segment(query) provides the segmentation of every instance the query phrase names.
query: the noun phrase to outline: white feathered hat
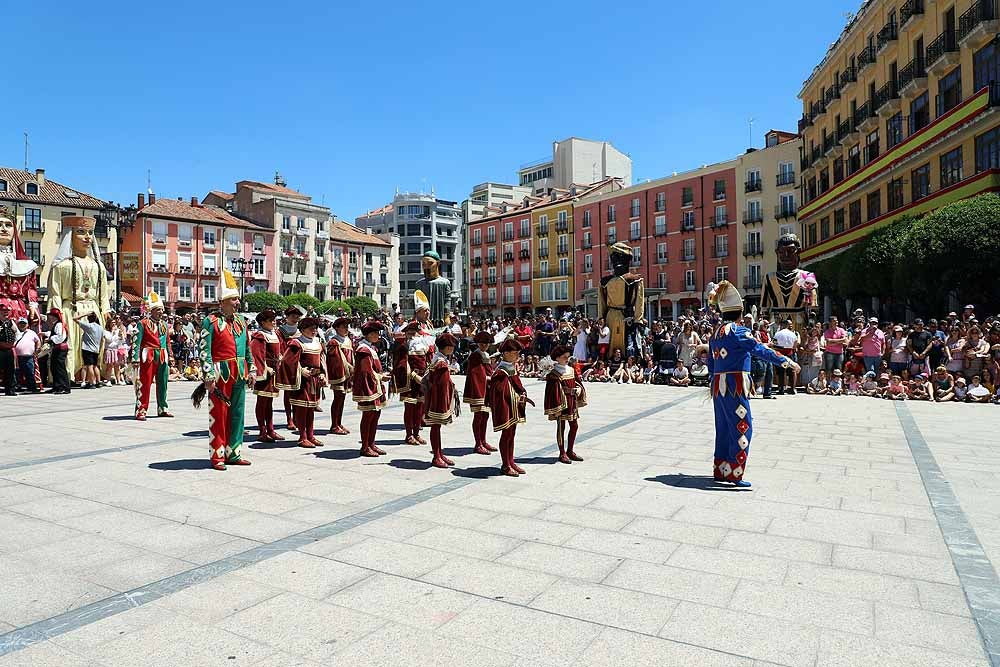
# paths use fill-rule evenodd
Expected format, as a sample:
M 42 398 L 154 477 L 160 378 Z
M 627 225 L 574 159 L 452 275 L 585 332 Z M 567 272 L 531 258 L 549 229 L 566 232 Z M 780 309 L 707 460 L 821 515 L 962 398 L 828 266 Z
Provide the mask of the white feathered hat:
M 717 306 L 721 312 L 738 312 L 743 310 L 744 306 L 743 300 L 737 288 L 727 281 L 721 281 L 715 288 L 709 296 L 709 301 Z
M 420 290 L 416 290 L 413 296 L 415 307 L 415 312 L 423 309 L 430 310 L 430 304 L 428 299 L 424 292 Z
M 219 302 L 233 298 L 239 298 L 240 294 L 237 283 L 232 273 L 227 269 L 223 269 L 223 279 L 221 287 L 220 285 L 219 298 Z
M 146 307 L 150 311 L 157 309 L 164 310 L 165 306 L 161 298 L 157 292 L 151 291 L 145 300 Z

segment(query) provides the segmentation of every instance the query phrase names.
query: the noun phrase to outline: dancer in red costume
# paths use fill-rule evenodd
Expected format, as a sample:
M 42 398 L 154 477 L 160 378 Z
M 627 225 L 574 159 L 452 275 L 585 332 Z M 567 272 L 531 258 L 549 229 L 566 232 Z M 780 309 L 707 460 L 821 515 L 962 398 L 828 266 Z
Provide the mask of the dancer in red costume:
M 376 320 L 371 320 L 362 326 L 363 339 L 358 342 L 355 352 L 355 367 L 352 388 L 352 398 L 362 413 L 360 430 L 361 442 L 360 455 L 367 457 L 377 457 L 386 453 L 375 445 L 375 440 L 380 413 L 387 401 L 387 396 L 383 382 L 386 378 L 375 346 L 380 339 L 384 325 Z
M 354 347 L 349 334 L 349 318 L 341 317 L 334 321 L 333 326 L 334 331 L 327 343 L 326 359 L 327 369 L 327 381 L 333 393 L 333 400 L 331 408 L 331 426 L 330 433 L 336 435 L 347 435 L 351 432 L 343 425 L 343 414 L 347 393 L 351 390 L 355 363 L 354 352 Z
M 281 340 L 275 332 L 276 311 L 266 308 L 255 317 L 260 328 L 252 334 L 250 340 L 250 348 L 256 370 L 253 392 L 256 396 L 255 414 L 258 427 L 258 441 L 268 443 L 285 439 L 275 431 L 273 420 L 273 399 L 279 395 L 279 390 L 276 385 L 276 373 L 281 354 Z
M 415 320 L 408 323 L 403 329 L 405 339 L 397 344 L 393 352 L 393 366 L 390 393 L 398 393 L 404 405 L 404 426 L 406 430 L 406 443 L 412 445 L 426 444 L 427 441 L 420 436 L 420 430 L 423 423 L 423 415 L 425 399 L 422 380 L 428 366 L 427 355 L 428 348 L 422 336 L 417 336 L 419 323 Z
M 430 426 L 430 439 L 433 453 L 432 466 L 439 468 L 445 468 L 455 465 L 453 461 L 442 453 L 441 426 L 452 424 L 458 408 L 457 390 L 451 378 L 451 373 L 459 370 L 458 365 L 451 359 L 458 341 L 452 334 L 446 332 L 437 337 L 435 344 L 437 351 L 427 371 L 423 383 L 426 387 L 424 422 Z
M 474 340 L 478 347 L 470 356 L 467 362 L 466 377 L 462 401 L 468 404 L 473 415 L 473 422 L 472 427 L 475 445 L 474 452 L 478 454 L 488 455 L 497 450 L 487 442 L 487 433 L 490 409 L 486 402 L 486 391 L 488 382 L 493 369 L 488 350 L 494 338 L 485 332 L 480 332 L 475 335 Z
M 515 338 L 509 338 L 501 344 L 499 349 L 502 359 L 498 364 L 490 379 L 487 390 L 487 401 L 491 408 L 494 431 L 501 432 L 499 447 L 502 462 L 501 471 L 504 475 L 516 477 L 526 472 L 514 462 L 514 443 L 517 424 L 525 422 L 525 404 L 535 405 L 528 396 L 514 365 L 523 347 Z
M 305 316 L 305 311 L 297 306 L 290 306 L 284 310 L 284 321 L 276 329 L 282 344 L 281 351 L 284 352 L 287 346 L 289 341 L 293 339 L 299 335 L 298 324 L 301 317 Z M 283 401 L 286 418 L 287 428 L 293 432 L 297 430 L 293 412 L 288 393 L 286 392 L 283 397 Z
M 322 388 L 325 384 L 325 353 L 323 344 L 316 336 L 319 324 L 317 318 L 305 317 L 298 322 L 299 335 L 288 341 L 277 370 L 277 387 L 285 392 L 293 409 L 295 421 L 299 431 L 299 447 L 312 448 L 325 444 L 316 438 L 314 428 L 316 408 L 320 405 Z
M 547 373 L 544 407 L 545 413 L 551 421 L 557 421 L 557 442 L 559 449 L 559 462 L 569 464 L 574 461 L 583 461 L 582 457 L 575 453 L 574 448 L 578 428 L 579 408 L 587 404 L 585 390 L 580 376 L 576 369 L 568 364 L 572 351 L 569 346 L 557 345 L 549 354 L 556 365 Z M 569 431 L 567 443 L 565 430 L 567 423 Z

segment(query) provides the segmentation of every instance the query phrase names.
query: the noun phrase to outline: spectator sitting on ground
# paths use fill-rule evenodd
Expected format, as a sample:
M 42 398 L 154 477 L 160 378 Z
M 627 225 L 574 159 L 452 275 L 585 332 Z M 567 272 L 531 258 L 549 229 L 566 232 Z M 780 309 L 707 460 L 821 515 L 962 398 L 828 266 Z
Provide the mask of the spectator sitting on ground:
M 825 368 L 818 371 L 817 377 L 812 380 L 806 388 L 807 394 L 820 395 L 825 395 L 830 393 L 830 390 Z
M 644 382 L 642 366 L 637 361 L 634 356 L 630 356 L 626 365 L 626 373 L 629 377 L 629 381 L 634 384 L 641 384 Z
M 906 400 L 909 396 L 909 391 L 907 387 L 904 383 L 900 375 L 893 375 L 890 380 L 886 391 L 884 395 L 886 399 L 893 400 Z
M 932 384 L 933 388 L 934 399 L 938 402 L 949 402 L 954 400 L 954 379 L 945 366 L 938 366 L 935 370 Z
M 691 382 L 690 374 L 688 370 L 684 365 L 682 360 L 678 359 L 675 363 L 675 367 L 672 371 L 669 379 L 668 384 L 672 386 L 689 386 Z
M 597 360 L 589 370 L 584 373 L 583 380 L 589 382 L 608 382 L 610 378 L 609 377 L 608 371 L 603 361 Z
M 882 392 L 877 382 L 875 372 L 869 370 L 865 375 L 859 391 L 859 396 L 876 397 L 880 397 Z
M 849 374 L 845 383 L 845 395 L 852 396 L 858 396 L 860 392 L 860 384 L 857 378 L 854 374 Z
M 991 393 L 981 382 L 981 377 L 977 375 L 972 378 L 971 384 L 968 388 L 967 397 L 967 402 L 974 403 L 989 403 L 991 398 Z
M 957 402 L 966 402 L 968 396 L 967 383 L 964 377 L 960 377 L 955 380 L 954 399 Z
M 843 372 L 839 369 L 834 369 L 832 378 L 828 382 L 829 394 L 837 396 L 844 394 L 843 377 Z
M 911 386 L 911 398 L 914 400 L 932 400 L 931 387 L 925 382 L 926 376 L 921 373 L 916 376 Z

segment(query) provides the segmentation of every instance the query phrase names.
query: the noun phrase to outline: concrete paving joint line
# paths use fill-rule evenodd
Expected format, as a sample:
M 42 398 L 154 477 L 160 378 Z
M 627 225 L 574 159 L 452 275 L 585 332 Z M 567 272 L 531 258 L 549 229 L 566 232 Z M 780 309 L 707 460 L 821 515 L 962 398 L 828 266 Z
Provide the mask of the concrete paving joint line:
M 950 484 L 940 468 L 908 407 L 901 401 L 896 406 L 897 415 L 944 539 L 989 660 L 992 667 L 1000 667 L 1000 579 L 962 508 Z
M 201 583 L 297 549 L 396 513 L 402 510 L 462 488 L 482 480 L 457 477 L 372 508 L 177 574 L 10 631 L 0 636 L 0 657 L 9 654 L 159 599 Z M 634 422 L 654 415 L 703 395 L 699 393 L 692 393 L 625 417 L 579 435 L 576 442 L 582 442 L 593 439 Z M 541 456 L 557 450 L 557 445 L 552 444 L 521 455 L 526 458 Z

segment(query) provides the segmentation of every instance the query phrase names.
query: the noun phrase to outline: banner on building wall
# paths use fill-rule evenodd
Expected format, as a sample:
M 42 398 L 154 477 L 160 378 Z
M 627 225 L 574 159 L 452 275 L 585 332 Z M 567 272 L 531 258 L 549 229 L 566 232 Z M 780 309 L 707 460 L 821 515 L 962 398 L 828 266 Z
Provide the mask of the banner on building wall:
M 121 260 L 121 276 L 123 281 L 139 281 L 139 252 L 123 252 Z
M 115 253 L 111 252 L 101 252 L 101 258 L 106 270 L 109 280 L 115 280 Z

